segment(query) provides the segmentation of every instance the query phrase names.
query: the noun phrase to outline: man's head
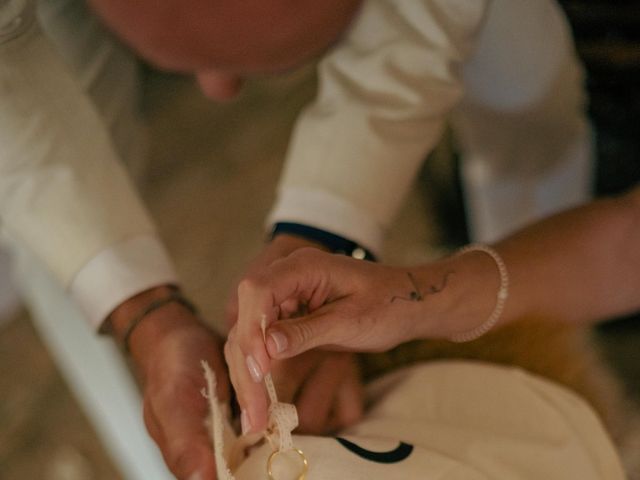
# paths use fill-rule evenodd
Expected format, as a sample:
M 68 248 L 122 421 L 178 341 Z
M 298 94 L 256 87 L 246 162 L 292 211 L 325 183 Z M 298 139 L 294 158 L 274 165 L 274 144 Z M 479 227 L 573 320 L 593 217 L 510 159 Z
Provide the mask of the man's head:
M 101 0 L 89 0 L 94 8 L 120 37 L 146 59 L 161 68 L 195 74 L 206 95 L 215 98 L 231 97 L 238 89 L 244 76 L 259 73 L 272 73 L 292 68 L 321 53 L 340 36 L 354 15 L 361 0 Z

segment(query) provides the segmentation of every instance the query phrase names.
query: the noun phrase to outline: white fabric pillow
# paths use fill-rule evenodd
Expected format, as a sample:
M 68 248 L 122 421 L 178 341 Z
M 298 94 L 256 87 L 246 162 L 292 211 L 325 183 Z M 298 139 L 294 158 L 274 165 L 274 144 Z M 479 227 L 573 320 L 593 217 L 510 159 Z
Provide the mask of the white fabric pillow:
M 469 480 L 486 479 L 533 480 L 624 480 L 625 475 L 614 447 L 593 409 L 582 399 L 568 389 L 519 369 L 478 362 L 442 361 L 419 365 L 395 372 L 371 384 L 366 391 L 371 405 L 361 423 L 339 434 L 338 438 L 294 435 L 294 446 L 303 451 L 310 465 L 305 480 L 371 480 L 408 479 Z M 267 443 L 251 451 L 232 475 L 238 480 L 267 479 L 267 461 L 273 450 Z M 278 455 L 273 464 L 274 479 L 279 480 L 298 479 L 302 463 L 296 454 Z M 215 456 L 228 455 L 228 441 L 236 435 L 227 430 L 224 450 L 219 448 Z M 219 472 L 219 479 L 231 478 Z

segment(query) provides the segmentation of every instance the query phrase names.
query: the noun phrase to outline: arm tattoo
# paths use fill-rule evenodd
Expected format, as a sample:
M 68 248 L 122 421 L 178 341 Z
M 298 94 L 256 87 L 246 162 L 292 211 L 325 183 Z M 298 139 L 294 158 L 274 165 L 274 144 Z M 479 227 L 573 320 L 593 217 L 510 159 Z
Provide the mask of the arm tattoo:
M 409 293 L 409 297 L 405 297 L 394 295 L 391 300 L 391 303 L 398 299 L 408 301 L 412 301 L 416 302 L 423 301 L 426 295 L 435 294 L 439 293 L 446 287 L 449 276 L 455 272 L 451 271 L 446 272 L 441 281 L 439 286 L 435 285 L 431 285 L 428 290 L 425 294 L 421 293 L 420 289 L 414 276 L 409 272 L 407 272 L 408 277 L 410 282 L 414 289 Z

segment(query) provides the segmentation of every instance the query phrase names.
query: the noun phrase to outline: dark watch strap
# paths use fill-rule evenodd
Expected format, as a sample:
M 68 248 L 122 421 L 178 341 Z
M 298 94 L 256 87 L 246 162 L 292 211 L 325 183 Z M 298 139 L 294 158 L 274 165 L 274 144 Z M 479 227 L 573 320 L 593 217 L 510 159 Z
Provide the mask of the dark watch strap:
M 353 241 L 332 233 L 316 228 L 302 224 L 286 222 L 275 223 L 271 233 L 271 239 L 280 234 L 287 234 L 307 239 L 318 243 L 324 246 L 332 252 L 342 254 L 356 258 L 372 261 L 376 261 L 376 257 L 367 249 Z

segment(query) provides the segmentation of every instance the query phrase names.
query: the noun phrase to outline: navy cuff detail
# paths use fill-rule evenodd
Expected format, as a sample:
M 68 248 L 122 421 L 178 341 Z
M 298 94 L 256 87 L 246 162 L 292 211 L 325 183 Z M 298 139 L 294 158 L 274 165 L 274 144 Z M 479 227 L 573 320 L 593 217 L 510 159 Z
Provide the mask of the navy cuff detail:
M 370 261 L 376 261 L 376 257 L 370 251 L 353 241 L 329 232 L 302 224 L 285 222 L 275 223 L 270 238 L 272 239 L 279 234 L 289 234 L 295 236 L 304 238 L 318 243 L 324 246 L 332 252 Z

